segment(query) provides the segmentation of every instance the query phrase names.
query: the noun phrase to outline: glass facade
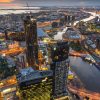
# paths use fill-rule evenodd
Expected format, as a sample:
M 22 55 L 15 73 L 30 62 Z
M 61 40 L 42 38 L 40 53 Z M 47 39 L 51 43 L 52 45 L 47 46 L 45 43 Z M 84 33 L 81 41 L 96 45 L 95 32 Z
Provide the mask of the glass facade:
M 51 100 L 52 86 L 52 78 L 45 78 L 43 79 L 34 80 L 32 81 L 37 83 L 33 84 L 35 83 L 25 86 L 24 85 L 24 84 L 20 86 L 19 90 L 20 89 L 19 91 L 21 96 L 20 95 L 21 99 L 22 100 Z

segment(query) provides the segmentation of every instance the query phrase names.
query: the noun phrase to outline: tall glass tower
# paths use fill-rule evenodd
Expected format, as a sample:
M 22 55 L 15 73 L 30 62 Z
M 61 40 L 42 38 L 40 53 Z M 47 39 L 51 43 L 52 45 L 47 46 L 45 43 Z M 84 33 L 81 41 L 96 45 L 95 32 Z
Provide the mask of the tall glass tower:
M 29 16 L 28 15 L 24 21 L 25 33 L 26 46 L 27 50 L 26 49 L 26 54 L 28 65 L 29 66 L 33 67 L 37 65 L 38 57 L 38 46 L 37 31 L 37 23 L 35 19 L 33 19 Z M 36 69 L 38 68 L 33 68 Z
M 53 70 L 53 89 L 52 90 L 54 91 L 52 91 L 54 99 L 60 98 L 68 96 L 67 83 L 68 69 L 68 59 L 69 47 L 67 42 L 59 42 L 61 43 L 57 43 L 57 46 L 56 44 L 54 48 L 53 48 L 51 57 L 52 59 L 51 70 Z

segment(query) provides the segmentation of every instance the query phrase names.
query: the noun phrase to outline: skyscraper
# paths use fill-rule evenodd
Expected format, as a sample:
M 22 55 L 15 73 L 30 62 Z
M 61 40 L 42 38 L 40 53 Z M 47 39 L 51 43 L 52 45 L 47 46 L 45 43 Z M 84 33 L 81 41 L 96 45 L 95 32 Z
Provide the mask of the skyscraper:
M 8 40 L 8 33 L 6 29 L 5 32 L 5 39 Z
M 68 65 L 67 58 L 68 60 L 69 47 L 67 42 L 59 42 L 61 43 L 57 43 L 57 44 L 52 51 L 52 56 L 51 54 L 52 59 L 51 70 L 53 70 L 53 89 L 52 90 L 54 91 L 52 91 L 54 98 L 55 99 L 63 97 L 68 96 L 67 85 L 67 81 L 68 69 Z
M 40 71 L 32 70 L 32 69 L 30 66 L 29 68 L 21 70 L 19 74 L 17 75 L 18 83 L 19 91 L 20 95 L 20 99 L 23 100 L 51 100 L 52 95 L 51 91 L 52 93 L 52 72 L 51 70 L 47 71 Z
M 37 24 L 35 19 L 33 19 L 29 16 L 28 15 L 24 21 L 25 32 L 26 46 L 27 47 L 26 54 L 27 59 L 28 63 L 29 64 L 27 65 L 32 67 L 36 65 L 38 61 L 38 47 L 37 32 Z M 36 69 L 35 67 L 34 69 Z
M 97 49 L 99 49 L 100 51 L 100 39 L 98 38 L 96 39 L 96 43 Z
M 70 15 L 65 15 L 65 23 L 69 24 L 71 20 L 71 19 Z
M 71 15 L 65 15 L 65 23 L 69 24 L 70 22 L 73 26 L 73 24 L 75 20 L 75 16 Z

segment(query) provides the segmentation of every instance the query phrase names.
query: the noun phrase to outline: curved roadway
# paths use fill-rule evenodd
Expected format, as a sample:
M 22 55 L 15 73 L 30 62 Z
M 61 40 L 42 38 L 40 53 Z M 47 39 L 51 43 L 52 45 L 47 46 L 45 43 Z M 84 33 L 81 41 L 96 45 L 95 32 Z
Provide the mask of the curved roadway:
M 91 20 L 95 18 L 96 17 L 96 13 L 92 12 L 87 12 L 85 13 L 90 13 L 92 15 L 88 18 L 87 18 L 80 20 L 74 22 L 74 26 L 81 21 L 82 21 L 86 22 Z M 64 31 L 59 32 L 54 36 L 54 40 L 62 40 L 63 39 L 62 35 L 65 33 L 68 28 L 69 27 L 66 27 L 62 30 Z M 84 12 L 85 12 L 85 11 L 84 10 Z

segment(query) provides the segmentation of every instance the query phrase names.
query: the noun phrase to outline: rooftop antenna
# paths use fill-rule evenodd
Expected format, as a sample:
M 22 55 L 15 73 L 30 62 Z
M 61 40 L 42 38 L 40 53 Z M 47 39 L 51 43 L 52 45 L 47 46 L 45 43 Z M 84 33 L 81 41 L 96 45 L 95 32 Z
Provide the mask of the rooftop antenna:
M 52 15 L 52 8 L 50 6 L 50 24 L 52 24 L 51 19 L 51 15 L 52 17 L 51 13 Z
M 27 7 L 30 12 L 29 14 L 31 15 L 31 10 L 30 10 L 28 2 L 26 0 L 26 3 Z

